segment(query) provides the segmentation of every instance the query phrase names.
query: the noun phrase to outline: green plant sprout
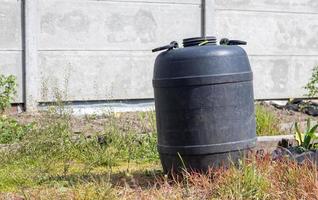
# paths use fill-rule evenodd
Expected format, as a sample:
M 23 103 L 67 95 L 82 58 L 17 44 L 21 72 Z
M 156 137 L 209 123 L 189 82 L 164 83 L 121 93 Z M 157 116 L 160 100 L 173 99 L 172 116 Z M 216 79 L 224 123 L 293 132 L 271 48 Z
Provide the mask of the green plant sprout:
M 318 124 L 311 126 L 311 122 L 310 119 L 307 119 L 306 127 L 306 131 L 305 132 L 301 132 L 299 125 L 296 121 L 295 126 L 295 130 L 296 130 L 295 134 L 295 138 L 299 145 L 298 150 L 300 150 L 302 152 L 307 151 L 313 149 L 315 149 L 315 146 L 314 141 L 318 138 L 315 133 L 318 127 Z

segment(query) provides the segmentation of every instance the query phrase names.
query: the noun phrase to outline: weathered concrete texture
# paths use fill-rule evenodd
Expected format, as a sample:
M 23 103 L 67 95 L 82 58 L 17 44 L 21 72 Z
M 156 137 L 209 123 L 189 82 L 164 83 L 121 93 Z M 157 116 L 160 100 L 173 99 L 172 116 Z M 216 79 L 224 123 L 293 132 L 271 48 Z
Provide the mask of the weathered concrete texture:
M 216 35 L 217 30 L 216 32 L 215 15 L 215 7 L 214 0 L 204 0 L 202 5 L 204 9 L 202 11 L 204 16 L 202 20 L 204 21 L 202 28 L 203 28 L 203 36 L 212 36 Z
M 152 81 L 153 62 L 156 56 L 150 52 L 114 51 L 93 51 L 89 52 L 79 51 L 70 51 L 68 52 L 42 52 L 39 54 L 40 78 L 40 97 L 39 101 L 45 102 L 54 100 L 56 96 L 62 95 L 63 100 L 96 100 L 119 99 L 130 99 L 153 98 Z
M 22 44 L 21 23 L 21 1 L 19 0 L 0 0 L 0 50 L 21 50 L 22 48 Z
M 78 116 L 91 115 L 95 115 L 99 116 L 112 113 L 115 112 L 115 113 L 136 112 L 145 112 L 154 111 L 155 109 L 154 101 L 152 100 L 126 100 L 120 101 L 122 100 L 118 101 L 110 101 L 96 102 L 84 103 L 80 102 L 76 103 L 72 103 L 71 105 L 65 105 L 65 109 L 71 111 L 73 115 Z M 49 108 L 47 103 L 42 103 L 44 104 L 40 104 L 39 109 L 40 110 L 46 111 Z
M 199 4 L 183 4 L 154 3 L 127 1 L 123 2 L 117 1 L 80 1 L 40 0 L 39 6 L 40 16 L 40 25 L 39 50 L 149 50 L 162 44 L 174 40 L 199 35 L 201 28 L 201 9 L 198 1 L 193 1 Z M 192 17 L 185 17 L 187 15 Z
M 157 54 L 151 54 L 150 50 L 174 40 L 180 41 L 184 38 L 201 35 L 202 29 L 201 25 L 205 23 L 207 35 L 213 35 L 216 31 L 218 39 L 224 37 L 246 40 L 248 44 L 245 48 L 249 54 L 254 73 L 255 97 L 259 99 L 298 97 L 302 96 L 305 92 L 303 88 L 311 73 L 311 69 L 318 64 L 318 0 L 206 0 L 206 21 L 202 22 L 201 0 L 42 0 L 37 0 L 38 6 L 31 6 L 33 10 L 24 13 L 31 18 L 26 19 L 25 31 L 27 37 L 25 41 L 27 57 L 25 63 L 31 66 L 39 59 L 38 68 L 26 69 L 28 84 L 26 88 L 31 97 L 42 102 L 53 101 L 58 93 L 66 100 L 82 101 L 89 100 L 124 99 L 134 99 L 153 98 L 152 86 L 151 81 L 154 60 Z M 0 0 L 0 73 L 18 75 L 19 87 L 17 102 L 22 102 L 22 46 L 21 17 L 22 0 Z M 35 0 L 26 0 L 23 2 L 35 4 Z
M 15 75 L 17 78 L 17 82 L 18 86 L 17 90 L 17 95 L 15 101 L 15 103 L 22 103 L 23 99 L 23 92 L 22 88 L 23 84 L 22 79 L 22 52 L 20 51 L 0 51 L 0 74 L 11 75 Z
M 264 153 L 271 153 L 281 144 L 283 140 L 287 140 L 290 144 L 296 145 L 297 143 L 295 139 L 294 140 L 294 135 L 278 135 L 276 136 L 261 136 L 257 137 L 256 150 L 260 151 L 264 151 Z
M 39 75 L 38 64 L 38 39 L 39 27 L 38 4 L 38 0 L 24 0 L 25 14 L 24 13 L 25 21 L 25 62 L 25 100 L 26 110 L 31 112 L 37 110 L 38 102 L 38 92 L 39 78 L 38 73 Z
M 19 86 L 17 96 L 15 102 L 17 103 L 21 103 L 23 94 L 22 87 L 22 48 L 21 15 L 21 0 L 0 0 L 0 73 L 7 75 L 12 74 L 17 76 L 17 81 Z
M 232 9 L 237 10 L 266 11 L 287 12 L 295 12 L 314 13 L 318 13 L 318 1 L 316 0 L 215 0 L 216 9 Z
M 201 4 L 201 0 L 94 0 L 97 1 L 105 1 L 122 2 L 133 2 L 138 3 L 136 2 L 147 3 L 161 3 L 178 4 L 194 4 L 198 5 Z
M 312 67 L 318 66 L 318 56 L 250 56 L 250 62 L 253 70 L 254 76 L 254 91 L 256 99 L 266 99 L 285 98 L 289 98 L 302 97 L 306 92 L 304 88 L 303 88 L 308 81 L 311 75 L 312 71 Z
M 225 11 L 216 11 L 216 25 L 219 38 L 220 37 L 236 38 L 248 41 L 246 48 L 249 54 L 256 55 L 318 55 L 318 17 L 314 14 L 297 14 L 281 13 L 259 12 L 231 11 Z
M 308 81 L 313 67 L 318 65 L 318 16 L 318 1 L 306 0 L 302 1 L 292 0 L 260 0 L 256 1 L 244 0 L 215 0 L 216 9 L 215 13 L 217 34 L 219 38 L 224 37 L 235 39 L 239 39 L 247 41 L 248 45 L 244 47 L 249 54 L 251 63 L 254 73 L 254 81 L 255 97 L 258 99 L 268 99 L 298 97 L 302 97 L 306 92 L 303 88 Z
M 153 98 L 152 80 L 153 65 L 156 55 L 149 52 L 153 48 L 164 45 L 173 40 L 180 40 L 187 37 L 197 36 L 201 34 L 201 15 L 200 0 L 192 0 L 184 1 L 176 0 L 168 2 L 167 0 L 145 1 L 82 1 L 39 0 L 40 22 L 39 49 L 40 90 L 39 101 L 43 102 L 54 101 L 56 96 L 62 95 L 63 100 L 75 101 L 88 100 L 129 99 L 138 99 Z M 185 18 L 185 13 L 192 16 Z

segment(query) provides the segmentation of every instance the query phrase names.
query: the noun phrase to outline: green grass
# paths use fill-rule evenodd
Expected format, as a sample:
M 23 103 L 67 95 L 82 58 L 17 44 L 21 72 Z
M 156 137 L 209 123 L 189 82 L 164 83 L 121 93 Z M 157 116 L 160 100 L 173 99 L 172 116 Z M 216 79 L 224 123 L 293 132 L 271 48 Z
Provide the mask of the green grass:
M 280 125 L 280 120 L 276 117 L 274 113 L 271 112 L 264 107 L 258 104 L 257 103 L 255 107 L 256 123 L 256 133 L 258 136 L 273 135 L 280 135 L 281 133 L 281 131 L 279 127 Z
M 23 137 L 19 138 L 19 147 L 11 151 L 4 151 L 0 153 L 1 162 L 0 165 L 0 191 L 18 191 L 22 188 L 37 187 L 51 182 L 52 178 L 57 177 L 66 177 L 73 176 L 78 177 L 99 173 L 93 171 L 98 168 L 102 168 L 101 172 L 106 173 L 112 172 L 116 166 L 125 164 L 126 168 L 125 171 L 129 172 L 131 166 L 135 164 L 152 163 L 158 163 L 158 155 L 156 147 L 157 139 L 156 137 L 155 126 L 151 132 L 145 133 L 139 133 L 140 129 L 130 128 L 121 131 L 116 122 L 116 117 L 110 116 L 109 123 L 105 124 L 104 131 L 95 134 L 89 139 L 82 134 L 75 136 L 72 132 L 70 125 L 70 115 L 66 114 L 58 115 L 55 113 L 49 113 L 33 125 L 33 129 L 30 129 Z M 56 180 L 64 184 L 64 180 Z M 145 118 L 144 113 L 140 118 Z M 150 113 L 150 117 L 155 117 Z
M 235 199 L 239 200 L 239 199 L 243 200 L 248 199 L 267 199 L 269 196 L 268 192 L 270 187 L 270 182 L 265 175 L 260 172 L 256 165 L 254 160 L 252 163 L 242 162 L 238 168 L 230 168 L 228 173 L 232 176 L 225 176 L 224 180 L 216 190 L 214 195 L 216 199 L 220 195 L 225 199 Z
M 25 135 L 33 128 L 33 124 L 23 125 L 18 123 L 16 119 L 9 117 L 5 115 L 0 115 L 0 144 L 7 144 L 17 142 L 21 140 L 24 136 Z
M 238 165 L 232 165 L 226 168 L 212 169 L 204 175 L 188 171 L 181 176 L 170 177 L 166 176 L 162 172 L 156 147 L 157 142 L 154 112 L 140 113 L 133 117 L 139 122 L 123 120 L 120 115 L 109 115 L 104 125 L 104 129 L 88 138 L 85 133 L 73 134 L 71 127 L 71 116 L 66 113 L 48 112 L 35 122 L 30 130 L 17 140 L 19 147 L 10 151 L 0 151 L 0 199 L 8 199 L 8 197 L 22 197 L 26 199 L 72 199 L 76 200 L 103 199 L 313 199 L 318 195 L 317 168 L 309 163 L 298 165 L 291 161 L 286 160 L 278 161 L 272 161 L 268 155 L 262 156 L 252 156 L 245 159 Z M 264 119 L 261 124 L 268 124 L 268 118 L 262 109 L 261 114 Z

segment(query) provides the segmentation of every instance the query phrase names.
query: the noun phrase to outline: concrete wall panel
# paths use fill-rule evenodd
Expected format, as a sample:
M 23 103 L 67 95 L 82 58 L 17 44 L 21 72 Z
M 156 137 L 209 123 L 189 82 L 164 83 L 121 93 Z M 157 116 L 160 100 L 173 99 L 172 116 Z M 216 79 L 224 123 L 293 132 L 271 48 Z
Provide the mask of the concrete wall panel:
M 44 52 L 40 53 L 40 63 L 43 67 L 40 74 L 41 82 L 40 101 L 45 102 L 49 102 L 55 99 L 58 95 L 62 96 L 63 100 L 75 101 L 86 100 L 129 99 L 136 99 L 153 98 L 153 92 L 151 80 L 152 78 L 153 62 L 155 55 L 149 53 L 139 52 L 124 52 L 119 51 L 117 52 Z M 256 99 L 290 98 L 303 96 L 306 92 L 303 88 L 310 76 L 312 67 L 318 65 L 318 58 L 314 56 L 250 56 L 250 60 L 254 75 L 254 90 Z
M 15 75 L 17 78 L 18 87 L 17 90 L 17 96 L 14 102 L 17 103 L 22 103 L 23 97 L 22 67 L 22 22 L 21 17 L 22 0 L 0 0 L 0 74 L 11 75 Z
M 22 39 L 21 28 L 21 1 L 19 0 L 0 0 L 0 50 L 21 50 L 22 48 L 22 44 L 21 37 Z
M 249 55 L 254 74 L 254 83 L 255 97 L 258 99 L 267 99 L 301 97 L 307 92 L 303 88 L 308 81 L 312 72 L 312 68 L 318 65 L 318 1 L 314 0 L 252 0 L 215 0 L 215 4 L 216 8 L 215 13 L 216 29 L 218 34 L 218 38 L 225 37 L 235 39 L 247 40 L 248 45 L 243 47 Z
M 318 56 L 250 56 L 250 60 L 251 64 L 254 74 L 254 88 L 255 98 L 259 99 L 292 98 L 299 97 L 303 97 L 306 93 L 304 87 L 308 81 L 311 75 L 313 66 L 318 66 Z
M 107 1 L 122 2 L 126 2 L 143 3 L 160 3 L 177 4 L 194 4 L 199 5 L 201 4 L 201 0 L 95 0 L 98 1 Z
M 215 3 L 216 9 L 229 10 L 242 10 L 247 11 L 245 10 L 254 11 L 265 11 L 286 12 L 293 12 L 297 13 L 301 12 L 306 13 L 318 13 L 318 1 L 316 0 L 215 0 Z
M 5 51 L 0 51 L 0 74 L 11 75 L 15 75 L 17 78 L 17 82 L 18 86 L 17 91 L 17 96 L 15 100 L 15 103 L 22 103 L 23 97 L 22 99 L 23 94 L 23 90 L 22 73 L 22 53 L 18 51 L 11 51 L 3 52 Z
M 318 55 L 318 15 L 312 14 L 301 14 L 252 12 L 240 11 L 220 11 L 216 11 L 216 24 L 218 35 L 218 37 L 225 37 L 245 40 L 249 42 L 246 48 L 249 53 L 255 55 Z
M 164 0 L 127 0 L 95 1 L 91 0 L 69 1 L 54 0 L 50 1 L 40 0 L 39 9 L 40 14 L 39 63 L 41 84 L 40 88 L 40 101 L 45 102 L 53 101 L 58 92 L 67 101 L 119 99 L 136 99 L 153 98 L 152 83 L 151 83 L 154 59 L 156 55 L 149 52 L 153 48 L 167 44 L 173 40 L 180 40 L 186 37 L 200 36 L 201 30 L 201 0 L 189 0 L 185 1 L 175 0 L 170 1 Z
M 141 2 L 137 3 L 132 1 L 82 1 L 40 0 L 40 25 L 39 50 L 147 50 L 167 43 L 174 40 L 200 35 L 201 29 L 201 9 L 199 4 L 181 4 Z
M 152 83 L 152 79 L 153 63 L 155 55 L 148 52 L 134 52 L 126 51 L 104 52 L 97 52 L 69 51 L 67 52 L 41 52 L 39 56 L 41 69 L 40 76 L 41 82 L 40 101 L 45 102 L 54 100 L 58 95 L 62 96 L 63 100 L 77 101 L 84 100 L 96 100 L 119 99 L 132 99 L 153 98 Z

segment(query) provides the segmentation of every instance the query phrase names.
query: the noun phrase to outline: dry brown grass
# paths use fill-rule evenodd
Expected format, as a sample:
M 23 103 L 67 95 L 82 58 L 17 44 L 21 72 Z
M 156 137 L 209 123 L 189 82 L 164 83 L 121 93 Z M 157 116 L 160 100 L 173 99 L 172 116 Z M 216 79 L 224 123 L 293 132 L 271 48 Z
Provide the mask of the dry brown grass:
M 269 155 L 260 157 L 256 156 L 255 158 L 247 160 L 238 168 L 233 166 L 227 169 L 213 169 L 206 174 L 192 173 L 188 173 L 184 174 L 183 178 L 177 177 L 169 179 L 162 177 L 158 179 L 150 188 L 140 186 L 132 187 L 122 186 L 113 188 L 118 191 L 117 195 L 122 199 L 243 199 L 289 199 L 318 199 L 317 170 L 316 166 L 309 162 L 300 165 L 292 161 L 286 160 L 272 161 Z
M 288 200 L 293 199 L 318 199 L 317 167 L 311 163 L 299 164 L 286 159 L 273 161 L 268 154 L 264 156 L 255 156 L 242 162 L 239 167 L 233 166 L 227 168 L 211 169 L 208 173 L 203 174 L 192 172 L 186 172 L 182 175 L 176 175 L 169 177 L 163 175 L 161 171 L 152 172 L 153 166 L 148 166 L 149 168 L 138 169 L 138 167 L 134 167 L 129 173 L 124 171 L 115 171 L 111 174 L 109 174 L 110 178 L 103 178 L 104 174 L 96 174 L 90 177 L 80 177 L 74 178 L 72 186 L 64 186 L 60 183 L 56 185 L 52 182 L 37 187 L 21 189 L 19 192 L 12 193 L 0 194 L 0 199 L 9 199 L 14 196 L 23 199 L 72 199 L 76 200 L 89 199 L 142 199 L 146 200 L 151 199 L 221 199 L 278 199 L 284 199 Z

